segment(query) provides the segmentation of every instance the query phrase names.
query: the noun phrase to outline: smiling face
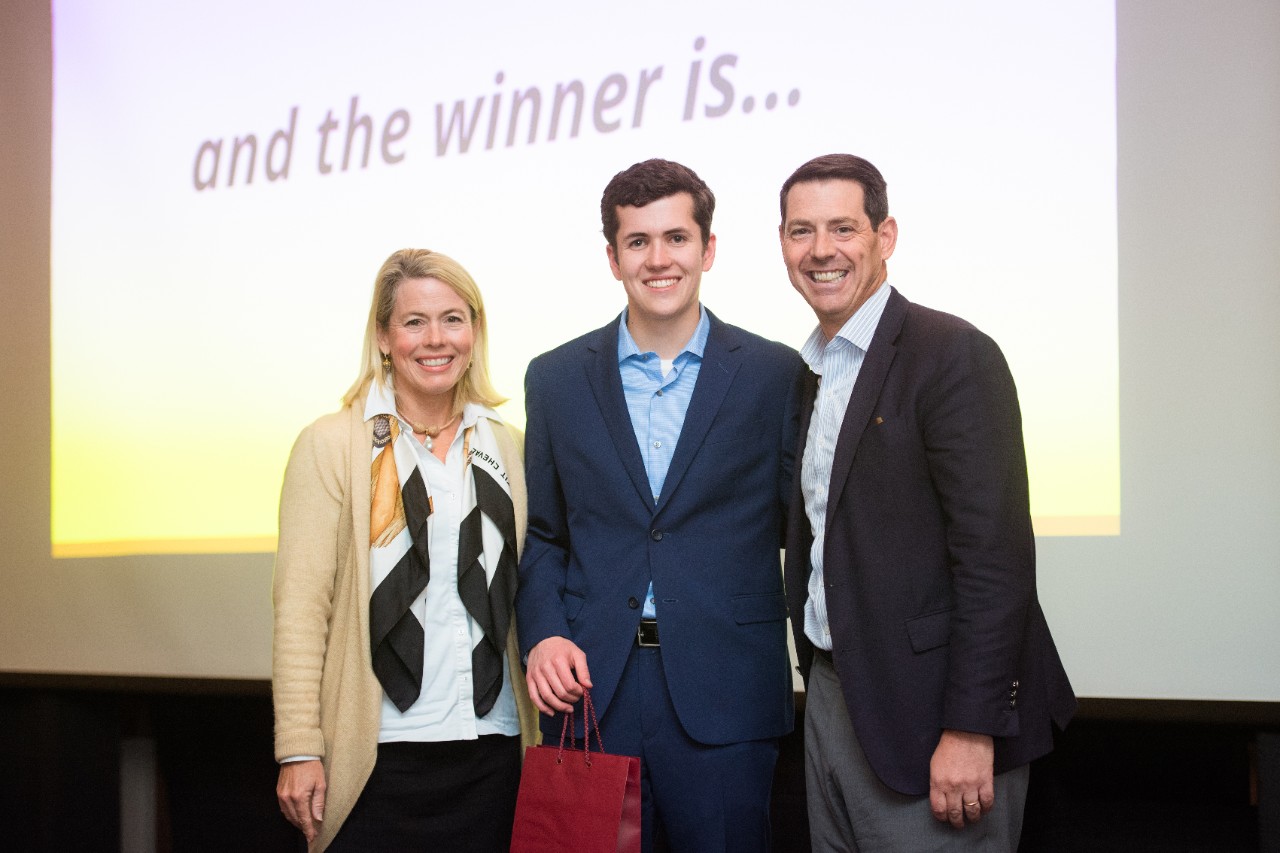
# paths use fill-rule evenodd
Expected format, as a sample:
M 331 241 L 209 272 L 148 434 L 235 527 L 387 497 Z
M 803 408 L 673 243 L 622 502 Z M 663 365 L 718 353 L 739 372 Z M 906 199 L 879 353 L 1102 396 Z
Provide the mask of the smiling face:
M 629 329 L 639 342 L 650 334 L 665 336 L 664 330 L 687 330 L 690 336 L 699 319 L 699 293 L 701 274 L 711 268 L 715 252 L 715 236 L 711 235 L 704 247 L 700 229 L 693 216 L 693 198 L 687 193 L 682 192 L 639 206 L 617 206 L 619 226 L 615 241 L 607 250 L 612 273 L 623 285 L 627 295 Z
M 451 287 L 433 277 L 402 280 L 397 288 L 394 308 L 386 328 L 378 330 L 379 349 L 391 358 L 397 404 L 405 416 L 428 421 L 439 420 L 451 411 L 454 389 L 470 365 L 475 336 L 470 309 L 464 300 Z
M 786 199 L 786 217 L 779 230 L 783 255 L 791 283 L 813 309 L 824 335 L 830 340 L 887 278 L 886 260 L 892 255 L 897 237 L 896 221 L 888 216 L 875 231 L 865 211 L 862 185 L 852 180 L 822 180 L 798 183 L 791 187 Z

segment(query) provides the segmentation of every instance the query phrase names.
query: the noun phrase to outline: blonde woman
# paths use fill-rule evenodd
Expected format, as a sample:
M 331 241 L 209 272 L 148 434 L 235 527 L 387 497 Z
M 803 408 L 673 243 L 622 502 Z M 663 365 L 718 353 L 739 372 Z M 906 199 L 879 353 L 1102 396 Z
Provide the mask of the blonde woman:
M 303 430 L 291 454 L 284 479 L 273 595 L 275 618 L 273 681 L 276 759 L 281 763 L 277 793 L 283 814 L 305 834 L 312 851 L 430 850 L 507 851 L 523 748 L 537 728 L 515 652 L 512 604 L 526 521 L 526 497 L 518 435 L 492 409 L 502 401 L 489 381 L 485 313 L 477 284 L 457 262 L 436 252 L 406 248 L 391 255 L 378 271 L 366 333 L 361 373 L 338 410 Z

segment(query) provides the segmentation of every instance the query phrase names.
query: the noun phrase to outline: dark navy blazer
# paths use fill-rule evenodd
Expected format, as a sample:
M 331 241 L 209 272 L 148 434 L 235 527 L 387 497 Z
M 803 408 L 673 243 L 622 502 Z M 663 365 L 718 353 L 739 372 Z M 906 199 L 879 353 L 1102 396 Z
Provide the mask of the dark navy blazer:
M 836 444 L 829 494 L 823 562 L 834 658 L 852 723 L 871 766 L 888 787 L 912 796 L 929 793 L 929 762 L 944 727 L 994 736 L 996 773 L 1024 764 L 1052 749 L 1051 719 L 1064 727 L 1077 704 L 1037 600 L 1034 549 L 1020 412 L 1013 378 L 996 343 L 964 320 L 910 303 L 895 290 L 890 296 L 851 395 Z M 802 673 L 807 677 L 814 652 L 803 632 L 812 532 L 803 507 L 797 463 L 786 552 L 788 602 Z M 801 446 L 806 437 L 818 381 L 808 372 L 801 404 Z
M 793 727 L 793 694 L 786 641 L 786 610 L 780 555 L 798 424 L 798 380 L 805 366 L 795 351 L 711 318 L 703 361 L 660 499 L 655 505 L 622 388 L 617 357 L 618 320 L 532 360 L 526 375 L 526 468 L 530 525 L 520 566 L 516 608 L 522 654 L 549 636 L 567 636 L 585 652 L 593 684 L 592 697 L 604 724 L 624 666 L 633 649 L 644 596 L 652 580 L 657 610 L 664 672 L 679 720 L 689 736 L 704 744 L 723 744 L 781 736 Z M 544 718 L 544 731 L 559 734 L 554 720 Z

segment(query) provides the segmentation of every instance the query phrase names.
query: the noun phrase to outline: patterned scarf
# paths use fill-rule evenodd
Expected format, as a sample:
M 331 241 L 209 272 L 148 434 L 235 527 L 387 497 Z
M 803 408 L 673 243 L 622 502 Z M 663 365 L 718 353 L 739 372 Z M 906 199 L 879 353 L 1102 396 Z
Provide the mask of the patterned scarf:
M 428 522 L 433 504 L 416 461 L 416 450 L 408 446 L 398 466 L 395 451 L 401 433 L 398 419 L 383 413 L 374 420 L 370 549 L 402 548 L 392 570 L 373 591 L 370 602 L 370 632 L 374 672 L 389 698 L 402 713 L 418 699 L 423 683 L 425 631 L 412 608 L 430 581 Z M 478 719 L 490 712 L 502 688 L 503 662 L 516 585 L 516 552 L 514 507 L 490 420 L 481 416 L 474 426 L 465 429 L 463 439 L 464 470 L 463 511 L 459 533 L 458 594 L 469 615 L 484 632 L 472 652 L 473 706 Z M 409 537 L 399 536 L 407 528 Z

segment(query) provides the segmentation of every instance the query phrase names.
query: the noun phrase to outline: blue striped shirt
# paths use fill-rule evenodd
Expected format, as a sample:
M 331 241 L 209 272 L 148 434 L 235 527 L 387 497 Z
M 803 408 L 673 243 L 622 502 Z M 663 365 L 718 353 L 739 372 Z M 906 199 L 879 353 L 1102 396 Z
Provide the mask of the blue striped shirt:
M 645 467 L 654 503 L 658 501 L 682 428 L 700 369 L 709 332 L 709 320 L 705 308 L 700 307 L 700 320 L 691 338 L 673 361 L 669 370 L 665 370 L 656 352 L 641 352 L 627 327 L 627 313 L 625 309 L 619 326 L 618 355 L 620 377 L 631 421 Z M 644 618 L 656 618 L 653 587 L 650 581 L 643 609 Z
M 811 571 L 804 613 L 804 634 L 819 648 L 832 650 L 832 643 L 823 580 L 823 557 L 825 541 L 825 523 L 835 447 L 854 386 L 890 294 L 890 287 L 886 282 L 857 310 L 831 340 L 827 341 L 820 328 L 815 329 L 800 351 L 802 357 L 819 379 L 819 387 L 806 439 L 801 471 L 804 506 L 814 536 L 810 555 Z

